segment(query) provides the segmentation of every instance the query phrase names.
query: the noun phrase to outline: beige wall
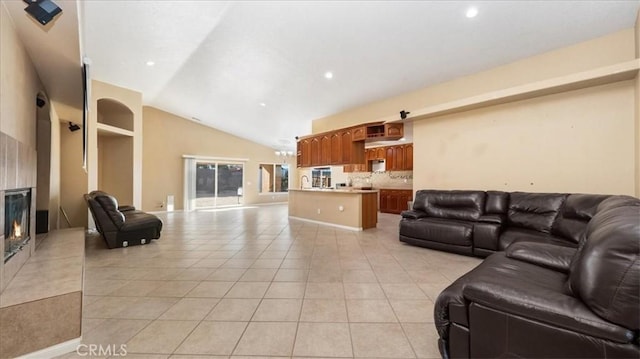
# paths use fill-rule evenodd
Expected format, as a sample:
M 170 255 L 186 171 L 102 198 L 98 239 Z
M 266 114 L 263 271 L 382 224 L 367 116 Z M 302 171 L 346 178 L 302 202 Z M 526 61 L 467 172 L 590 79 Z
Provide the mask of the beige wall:
M 508 191 L 634 194 L 634 98 L 635 94 L 633 80 L 618 83 L 456 114 L 414 123 L 415 153 L 419 154 L 414 163 L 414 188 L 503 190 Z
M 140 208 L 142 204 L 142 93 L 94 80 L 92 80 L 91 97 L 89 114 L 88 145 L 88 191 L 99 189 L 99 156 L 97 122 L 98 124 L 98 100 L 103 99 L 108 99 L 116 101 L 128 108 L 133 114 L 133 132 L 132 175 L 131 179 L 132 195 L 132 200 L 128 203 Z
M 2 46 L 0 53 L 0 71 L 1 75 L 0 88 L 0 131 L 8 135 L 35 150 L 36 146 L 36 109 L 35 100 L 37 95 L 43 88 L 33 65 L 13 26 L 12 22 L 3 1 L 0 5 L 0 42 Z
M 51 133 L 50 162 L 50 174 L 49 178 L 50 182 L 49 189 L 49 226 L 50 230 L 57 229 L 59 228 L 59 221 L 60 193 L 61 171 L 60 165 L 61 161 L 61 148 L 60 133 L 61 127 L 58 115 L 55 108 L 55 103 L 52 103 L 50 107 Z
M 638 181 L 640 163 L 638 145 L 637 127 L 640 123 L 636 114 L 638 104 L 637 79 L 618 83 L 559 94 L 414 122 L 414 190 L 425 188 L 460 189 L 491 189 L 563 192 L 619 193 L 640 195 Z M 350 110 L 313 122 L 313 132 L 319 132 L 392 116 L 402 109 L 410 111 L 454 100 L 631 60 L 636 56 L 636 30 L 632 28 L 599 38 L 433 86 Z
M 59 140 L 59 190 L 60 194 L 59 201 L 59 206 L 63 208 L 68 216 L 72 227 L 85 227 L 87 222 L 87 207 L 82 196 L 87 192 L 87 173 L 82 167 L 82 141 L 83 131 L 79 131 L 71 132 L 68 128 L 69 121 L 78 124 L 82 124 L 82 110 L 64 104 L 53 100 L 52 105 L 55 109 L 57 117 L 56 121 L 58 126 L 56 133 Z M 59 220 L 59 228 L 65 228 L 69 227 L 64 217 L 58 212 Z M 59 212 L 58 207 L 55 211 Z
M 158 205 L 166 201 L 167 195 L 175 195 L 175 209 L 183 209 L 183 155 L 191 155 L 228 158 L 241 158 L 248 159 L 244 169 L 244 186 L 245 204 L 250 204 L 286 201 L 288 196 L 284 194 L 276 194 L 258 195 L 258 188 L 259 163 L 283 163 L 274 154 L 275 149 L 260 145 L 157 109 L 152 107 L 144 107 L 143 149 L 143 177 L 142 210 L 157 211 L 164 210 Z M 291 163 L 291 168 L 295 168 L 295 163 Z
M 87 206 L 84 201 L 83 195 L 87 192 L 87 175 L 82 166 L 82 131 L 71 132 L 67 127 L 67 123 L 63 122 L 60 129 L 61 159 L 60 165 L 61 173 L 60 194 L 61 192 L 60 204 L 69 218 L 70 226 L 66 223 L 65 217 L 59 219 L 60 228 L 77 227 L 85 227 L 87 222 Z
M 118 199 L 119 204 L 126 204 L 131 205 L 133 202 L 133 182 L 132 182 L 134 167 L 132 154 L 133 148 L 133 137 L 121 136 L 102 136 L 98 135 L 98 142 L 99 166 L 98 188 L 111 194 Z

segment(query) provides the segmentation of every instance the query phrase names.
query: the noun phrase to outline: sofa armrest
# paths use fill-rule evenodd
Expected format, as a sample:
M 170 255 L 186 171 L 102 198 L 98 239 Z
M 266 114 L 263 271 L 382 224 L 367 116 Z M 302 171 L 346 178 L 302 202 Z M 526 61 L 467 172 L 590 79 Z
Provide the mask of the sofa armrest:
M 506 253 L 507 257 L 523 261 L 558 271 L 568 273 L 571 261 L 577 249 L 570 247 L 565 247 L 548 243 L 530 242 L 517 242 L 507 248 Z
M 486 215 L 483 215 L 478 218 L 477 222 L 494 224 L 501 225 L 505 222 L 505 217 L 504 215 L 494 214 L 490 214 Z
M 121 205 L 123 206 L 119 206 L 118 209 L 120 212 L 133 211 L 136 209 L 134 206 L 130 205 Z
M 411 210 L 407 210 L 407 211 L 400 212 L 403 219 L 416 219 L 428 217 L 427 213 L 420 211 Z
M 468 284 L 463 290 L 464 299 L 472 303 L 477 303 L 493 309 L 556 327 L 598 338 L 603 338 L 620 343 L 628 343 L 634 340 L 634 335 L 633 331 L 602 319 L 594 313 L 579 299 L 554 289 L 540 288 L 528 288 L 524 285 L 515 285 L 511 282 L 509 286 L 494 282 L 477 282 Z

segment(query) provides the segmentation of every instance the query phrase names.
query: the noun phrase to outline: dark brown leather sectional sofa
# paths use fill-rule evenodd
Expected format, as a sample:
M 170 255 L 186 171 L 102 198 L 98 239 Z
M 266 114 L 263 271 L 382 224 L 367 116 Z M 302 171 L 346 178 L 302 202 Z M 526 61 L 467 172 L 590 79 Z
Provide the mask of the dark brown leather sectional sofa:
M 153 239 L 159 239 L 163 224 L 157 216 L 137 210 L 132 206 L 119 206 L 116 198 L 105 192 L 101 191 L 94 191 L 84 195 L 97 228 L 110 249 L 143 244 L 148 243 Z
M 434 312 L 440 351 L 444 358 L 546 357 L 551 358 L 639 358 L 640 296 L 640 200 L 629 196 L 620 196 L 483 191 L 442 191 L 426 190 L 417 192 L 413 210 L 404 212 L 400 225 L 400 240 L 412 244 L 469 255 L 488 256 L 481 264 L 457 280 L 440 294 L 436 302 Z

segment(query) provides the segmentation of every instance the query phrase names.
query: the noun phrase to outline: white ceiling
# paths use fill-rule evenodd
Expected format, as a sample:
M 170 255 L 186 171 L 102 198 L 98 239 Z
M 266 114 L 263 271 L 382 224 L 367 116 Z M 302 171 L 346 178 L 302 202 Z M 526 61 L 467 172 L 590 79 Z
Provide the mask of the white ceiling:
M 483 70 L 633 26 L 640 5 L 640 1 L 396 1 L 227 2 L 172 0 L 140 1 L 91 0 L 80 2 L 84 52 L 92 61 L 92 78 L 143 92 L 144 103 L 189 118 L 196 118 L 208 125 L 277 149 L 293 149 L 294 136 L 310 133 L 312 120 L 377 100 Z M 470 5 L 478 7 L 479 15 L 472 19 L 465 18 L 465 12 Z M 335 77 L 328 81 L 323 74 L 331 70 Z M 155 61 L 155 66 L 146 66 L 148 60 Z

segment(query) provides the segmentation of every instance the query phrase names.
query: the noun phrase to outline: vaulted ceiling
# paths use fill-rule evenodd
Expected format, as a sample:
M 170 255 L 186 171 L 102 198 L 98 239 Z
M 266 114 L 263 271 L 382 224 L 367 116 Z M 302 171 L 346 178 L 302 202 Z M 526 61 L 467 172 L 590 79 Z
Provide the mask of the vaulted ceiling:
M 640 1 L 254 1 L 155 0 L 92 0 L 79 2 L 81 51 L 92 60 L 91 78 L 142 92 L 144 103 L 277 149 L 292 149 L 295 136 L 310 133 L 312 120 L 364 104 L 491 68 L 540 53 L 563 47 L 633 26 L 640 5 Z M 66 17 L 69 4 L 75 6 L 76 1 L 60 0 Z M 478 10 L 477 16 L 468 19 L 466 12 L 472 6 Z M 330 80 L 324 76 L 327 72 L 334 74 Z M 67 42 L 79 41 L 72 37 Z

